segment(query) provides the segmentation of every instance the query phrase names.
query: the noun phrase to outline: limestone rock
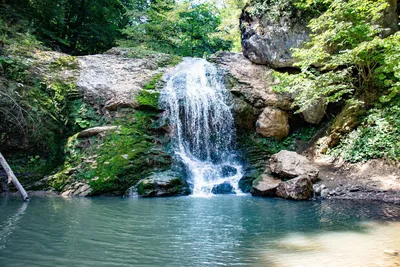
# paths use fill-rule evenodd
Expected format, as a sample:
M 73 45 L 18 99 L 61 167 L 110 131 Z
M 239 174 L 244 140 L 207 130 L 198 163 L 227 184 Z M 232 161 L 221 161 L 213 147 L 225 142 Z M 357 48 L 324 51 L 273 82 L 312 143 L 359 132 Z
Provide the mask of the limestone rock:
M 61 196 L 66 197 L 74 197 L 72 196 L 85 197 L 90 196 L 90 195 L 92 192 L 92 190 L 89 184 L 85 182 L 76 182 L 74 183 L 66 186 L 61 194 Z
M 305 200 L 309 199 L 313 197 L 313 188 L 311 180 L 308 176 L 303 175 L 293 179 L 280 183 L 278 187 L 276 188 L 276 192 L 277 196 L 281 197 L 281 198 L 297 200 Z
M 99 109 L 104 108 L 109 111 L 114 111 L 120 108 L 138 108 L 139 106 L 136 100 L 136 96 L 147 83 L 157 74 L 164 72 L 166 63 L 171 56 L 164 54 L 158 54 L 151 57 L 141 58 L 134 58 L 130 56 L 129 49 L 114 48 L 106 54 L 82 56 L 78 58 L 80 69 L 80 74 L 77 85 L 84 96 L 85 102 L 89 103 L 94 106 L 98 105 Z
M 87 129 L 84 130 L 79 133 L 77 137 L 80 138 L 84 138 L 91 137 L 102 133 L 109 132 L 107 131 L 118 129 L 118 126 L 102 126 L 98 127 L 95 127 Z
M 212 189 L 212 193 L 215 194 L 235 194 L 235 192 L 233 186 L 228 182 L 224 182 L 224 183 L 217 185 L 215 185 Z
M 136 188 L 133 191 L 137 190 L 138 195 L 144 197 L 161 197 L 176 196 L 187 195 L 191 192 L 187 183 L 179 174 L 172 171 L 165 171 L 160 173 L 156 173 L 146 178 L 141 180 L 134 187 Z
M 296 62 L 292 55 L 292 48 L 300 48 L 304 42 L 308 41 L 310 32 L 307 26 L 307 21 L 303 21 L 296 19 L 280 18 L 276 20 L 263 15 L 253 15 L 245 9 L 242 14 L 240 20 L 240 26 L 242 34 L 242 47 L 244 55 L 254 63 L 268 65 L 274 68 L 294 67 L 292 65 Z
M 278 176 L 283 179 L 289 179 L 294 178 L 300 176 L 305 176 L 309 177 L 312 181 L 316 181 L 318 177 L 319 171 L 316 167 L 312 166 L 309 160 L 305 157 L 294 152 L 290 151 L 283 150 L 278 153 L 273 155 L 270 159 L 270 168 L 272 172 Z
M 318 124 L 319 124 L 325 115 L 326 109 L 327 109 L 327 105 L 321 100 L 312 105 L 312 106 L 305 110 L 301 113 L 305 121 L 309 123 L 317 125 Z
M 288 136 L 289 132 L 289 117 L 286 112 L 276 108 L 270 107 L 266 107 L 261 114 L 258 119 L 256 123 L 256 129 L 258 133 L 266 137 L 274 137 L 280 140 Z
M 289 95 L 276 93 L 272 90 L 272 86 L 278 81 L 274 78 L 272 69 L 266 66 L 254 64 L 240 53 L 219 52 L 208 59 L 216 64 L 221 68 L 226 71 L 227 75 L 226 79 L 228 87 L 233 94 L 242 98 L 253 107 L 259 109 L 268 106 L 273 106 L 285 110 L 291 110 L 291 99 Z
M 253 187 L 250 192 L 253 196 L 270 197 L 276 196 L 276 190 L 279 185 L 280 185 L 281 181 L 270 176 L 265 174 L 264 174 L 260 176 L 260 177 L 253 181 Z

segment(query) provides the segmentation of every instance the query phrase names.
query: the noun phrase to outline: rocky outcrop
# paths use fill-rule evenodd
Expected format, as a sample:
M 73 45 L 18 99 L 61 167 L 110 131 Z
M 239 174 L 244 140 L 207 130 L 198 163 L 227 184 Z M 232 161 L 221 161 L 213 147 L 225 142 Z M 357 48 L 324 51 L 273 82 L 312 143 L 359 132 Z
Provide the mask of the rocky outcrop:
M 276 93 L 272 90 L 272 86 L 277 82 L 274 77 L 272 71 L 269 67 L 254 64 L 240 53 L 218 52 L 210 58 L 210 61 L 216 63 L 217 65 L 228 73 L 227 82 L 230 90 L 233 94 L 242 98 L 253 107 L 257 109 L 261 109 L 270 106 L 279 108 L 283 110 L 290 110 L 291 102 L 290 96 Z
M 304 157 L 294 152 L 288 151 L 281 151 L 271 157 L 269 164 L 266 168 L 265 172 L 255 180 L 253 181 L 253 185 L 250 193 L 255 196 L 268 197 L 277 197 L 295 200 L 306 200 L 312 198 L 314 193 L 313 184 L 316 180 L 318 176 L 319 170 L 311 165 L 309 161 Z M 271 170 L 272 174 L 269 173 Z
M 242 47 L 244 55 L 254 63 L 268 65 L 274 68 L 292 67 L 295 62 L 292 56 L 292 49 L 301 47 L 304 42 L 308 41 L 310 32 L 306 26 L 308 21 L 304 21 L 289 19 L 284 17 L 280 17 L 275 19 L 265 15 L 254 15 L 247 9 L 251 8 L 249 6 L 244 9 L 240 18 L 240 27 L 242 34 Z
M 186 195 L 190 194 L 190 189 L 186 181 L 177 173 L 170 171 L 164 171 L 166 172 L 156 173 L 146 178 L 139 181 L 134 187 L 131 191 L 136 191 L 139 196 L 144 197 L 158 197 L 179 196 Z
M 235 191 L 232 185 L 228 182 L 224 182 L 224 183 L 217 185 L 215 185 L 212 189 L 212 193 L 215 194 L 235 194 Z
M 289 132 L 289 117 L 287 113 L 277 108 L 272 107 L 268 107 L 263 110 L 256 123 L 256 132 L 266 137 L 274 137 L 280 140 L 288 136 Z
M 80 69 L 80 74 L 77 85 L 84 96 L 85 102 L 89 103 L 93 106 L 98 105 L 100 109 L 103 108 L 108 111 L 114 111 L 120 108 L 137 108 L 139 105 L 135 97 L 147 83 L 156 75 L 165 72 L 164 68 L 167 64 L 168 60 L 171 60 L 171 56 L 164 54 L 157 54 L 144 58 L 133 58 L 129 53 L 129 49 L 117 48 L 113 48 L 106 54 L 84 56 L 78 58 Z
M 312 181 L 316 181 L 318 178 L 319 171 L 316 167 L 312 166 L 311 162 L 305 157 L 294 152 L 290 151 L 283 150 L 278 153 L 273 155 L 270 160 L 270 168 L 272 172 L 278 176 L 283 179 L 289 179 L 301 176 L 309 177 Z
M 260 177 L 253 181 L 253 186 L 250 192 L 253 196 L 268 197 L 272 197 L 276 196 L 276 191 L 278 187 L 281 183 L 281 180 L 275 178 L 269 175 L 264 174 L 260 176 Z
M 212 56 L 210 60 L 218 65 L 226 74 L 227 86 L 235 97 L 234 109 L 235 121 L 238 131 L 255 132 L 257 119 L 261 128 L 259 132 L 265 136 L 281 138 L 285 137 L 289 131 L 287 111 L 291 109 L 291 99 L 289 95 L 275 93 L 272 88 L 276 81 L 270 68 L 266 66 L 258 65 L 254 64 L 241 54 L 237 53 L 219 52 Z M 272 112 L 275 117 L 271 117 L 271 121 L 266 122 L 267 118 L 264 116 Z M 260 114 L 264 114 L 261 120 L 259 119 Z M 274 126 L 268 126 L 272 122 Z M 272 129 L 275 127 L 279 127 L 279 129 Z
M 283 182 L 282 181 L 276 189 L 276 195 L 279 197 L 287 199 L 300 200 L 305 200 L 309 199 L 313 197 L 313 186 L 311 180 L 308 176 L 303 175 L 293 179 Z

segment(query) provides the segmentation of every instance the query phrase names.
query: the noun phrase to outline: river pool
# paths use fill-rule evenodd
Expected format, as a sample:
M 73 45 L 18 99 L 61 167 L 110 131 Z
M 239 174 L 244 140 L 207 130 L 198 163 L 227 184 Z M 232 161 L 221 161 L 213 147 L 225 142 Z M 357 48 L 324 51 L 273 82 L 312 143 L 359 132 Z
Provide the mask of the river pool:
M 215 196 L 207 198 L 185 197 L 150 199 L 126 198 L 78 198 L 66 199 L 59 197 L 32 197 L 30 203 L 24 205 L 19 198 L 0 199 L 0 266 L 185 266 L 400 266 L 399 256 L 390 255 L 390 250 L 400 250 L 400 207 L 383 203 L 342 201 L 312 201 L 298 202 L 276 199 L 269 199 L 246 196 Z

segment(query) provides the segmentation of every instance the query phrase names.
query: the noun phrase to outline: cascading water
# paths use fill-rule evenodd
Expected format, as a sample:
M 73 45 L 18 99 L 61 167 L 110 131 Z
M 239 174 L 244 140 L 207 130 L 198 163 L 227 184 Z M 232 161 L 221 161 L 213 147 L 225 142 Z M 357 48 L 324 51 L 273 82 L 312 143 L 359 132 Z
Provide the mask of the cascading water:
M 224 87 L 223 78 L 215 66 L 205 60 L 188 58 L 178 65 L 176 71 L 169 79 L 161 95 L 161 106 L 165 109 L 171 128 L 173 147 L 176 160 L 184 165 L 186 169 L 189 183 L 192 187 L 193 196 L 210 195 L 214 186 L 227 182 L 232 186 L 235 193 L 240 193 L 238 183 L 242 175 L 242 166 L 236 161 L 234 152 L 235 134 L 234 120 L 231 110 L 232 100 L 229 91 Z

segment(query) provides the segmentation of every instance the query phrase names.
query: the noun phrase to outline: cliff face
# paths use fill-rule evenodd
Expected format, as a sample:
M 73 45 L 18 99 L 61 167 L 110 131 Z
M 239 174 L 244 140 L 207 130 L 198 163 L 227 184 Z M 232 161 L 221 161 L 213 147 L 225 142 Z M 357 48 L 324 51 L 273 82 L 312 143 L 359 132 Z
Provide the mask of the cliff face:
M 242 37 L 242 47 L 244 56 L 254 63 L 268 65 L 274 68 L 292 67 L 295 61 L 292 57 L 292 48 L 297 48 L 301 47 L 303 43 L 309 40 L 310 30 L 306 27 L 308 20 L 303 18 L 293 18 L 282 16 L 276 17 L 272 17 L 268 12 L 263 14 L 253 14 L 251 4 L 243 9 L 240 19 L 240 26 Z

